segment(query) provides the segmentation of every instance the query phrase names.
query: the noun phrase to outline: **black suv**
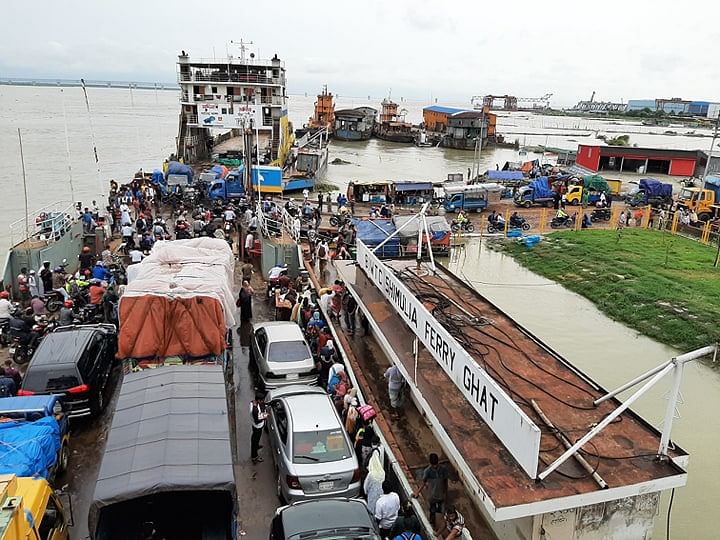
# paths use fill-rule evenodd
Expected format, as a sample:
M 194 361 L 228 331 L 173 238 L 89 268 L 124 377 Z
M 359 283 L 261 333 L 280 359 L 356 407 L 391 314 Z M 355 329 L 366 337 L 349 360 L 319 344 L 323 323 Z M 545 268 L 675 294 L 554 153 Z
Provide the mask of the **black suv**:
M 105 324 L 92 325 L 68 326 L 58 328 L 43 338 L 31 360 L 24 377 L 19 395 L 53 394 L 60 395 L 70 417 L 98 415 L 104 408 L 108 380 L 114 364 L 114 359 L 117 348 L 117 331 L 113 325 Z

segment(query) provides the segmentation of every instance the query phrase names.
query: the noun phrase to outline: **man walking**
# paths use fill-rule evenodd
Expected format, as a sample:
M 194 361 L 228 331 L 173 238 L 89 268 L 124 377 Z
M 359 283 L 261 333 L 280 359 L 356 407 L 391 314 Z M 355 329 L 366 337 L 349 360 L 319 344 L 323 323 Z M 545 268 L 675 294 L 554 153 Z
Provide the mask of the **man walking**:
M 259 456 L 258 452 L 263 446 L 259 444 L 267 416 L 265 409 L 264 394 L 259 392 L 255 393 L 255 398 L 250 405 L 250 412 L 252 420 L 251 451 L 251 459 L 253 463 L 258 463 L 263 461 L 263 458 Z
M 435 521 L 437 513 L 442 514 L 447 494 L 448 480 L 448 472 L 446 467 L 439 464 L 439 456 L 432 452 L 429 456 L 429 464 L 423 472 L 422 479 L 422 484 L 418 490 L 412 494 L 413 498 L 417 497 L 422 493 L 425 488 L 429 486 L 429 493 L 427 499 L 429 503 L 429 519 L 433 528 L 437 527 Z
M 388 390 L 391 407 L 395 410 L 401 407 L 403 403 L 402 389 L 405 381 L 401 373 L 397 367 L 394 365 L 387 369 L 384 375 L 385 378 L 388 382 Z
M 377 500 L 375 508 L 375 517 L 378 523 L 382 538 L 387 538 L 390 534 L 394 524 L 397 519 L 400 508 L 400 500 L 398 494 L 392 491 L 391 483 L 386 479 L 382 484 L 383 495 Z

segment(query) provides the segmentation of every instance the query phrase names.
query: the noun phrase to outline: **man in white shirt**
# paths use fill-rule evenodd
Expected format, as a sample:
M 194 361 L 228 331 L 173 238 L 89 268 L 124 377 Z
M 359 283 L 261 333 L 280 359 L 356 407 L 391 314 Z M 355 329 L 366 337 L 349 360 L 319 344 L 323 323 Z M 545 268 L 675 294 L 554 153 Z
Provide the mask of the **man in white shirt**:
M 244 219 L 246 224 L 247 222 L 249 224 L 251 219 L 253 215 L 253 213 L 250 207 L 249 207 L 245 210 L 244 215 Z
M 400 507 L 400 500 L 398 494 L 392 491 L 390 481 L 386 480 L 382 483 L 383 494 L 376 503 L 375 510 L 375 517 L 378 523 L 382 538 L 389 537 L 394 524 L 397 519 Z
M 0 320 L 9 320 L 12 316 L 13 307 L 12 304 L 9 300 L 9 293 L 6 291 L 2 291 L 0 294 Z
M 236 216 L 235 211 L 228 207 L 224 212 L 224 220 L 227 221 L 234 222 L 236 218 Z
M 309 191 L 306 187 L 302 192 L 304 198 L 304 202 L 307 202 L 309 195 Z
M 254 236 L 251 232 L 246 233 L 244 248 L 245 256 L 249 261 L 252 256 L 250 251 L 254 248 Z
M 124 224 L 121 229 L 121 233 L 123 238 L 123 242 L 130 246 L 134 245 L 133 234 L 134 236 L 134 230 L 132 226 L 128 224 Z
M 249 225 L 248 225 L 250 230 L 253 231 L 257 229 L 258 221 L 258 219 L 254 212 L 252 214 L 249 221 Z
M 131 264 L 140 263 L 145 256 L 144 255 L 139 249 L 133 249 L 130 253 L 131 260 Z
M 276 265 L 275 267 L 271 268 L 268 274 L 268 279 L 271 280 L 279 278 L 280 276 L 284 271 L 287 272 L 287 267 L 286 265 L 282 266 Z

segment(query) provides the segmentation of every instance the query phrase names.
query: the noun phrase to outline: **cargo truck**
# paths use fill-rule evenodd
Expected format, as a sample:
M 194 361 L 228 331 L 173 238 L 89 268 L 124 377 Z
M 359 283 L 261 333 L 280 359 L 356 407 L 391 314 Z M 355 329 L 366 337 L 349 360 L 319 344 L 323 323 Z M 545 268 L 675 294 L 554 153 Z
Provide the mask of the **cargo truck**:
M 19 477 L 11 473 L 10 475 L 0 475 L 0 539 L 5 540 L 69 540 L 68 521 L 63 505 L 48 483 L 44 478 L 37 478 Z
M 699 220 L 704 221 L 708 221 L 717 216 L 720 209 L 720 177 L 707 176 L 702 188 L 690 187 L 681 188 L 678 198 L 679 205 L 697 213 Z

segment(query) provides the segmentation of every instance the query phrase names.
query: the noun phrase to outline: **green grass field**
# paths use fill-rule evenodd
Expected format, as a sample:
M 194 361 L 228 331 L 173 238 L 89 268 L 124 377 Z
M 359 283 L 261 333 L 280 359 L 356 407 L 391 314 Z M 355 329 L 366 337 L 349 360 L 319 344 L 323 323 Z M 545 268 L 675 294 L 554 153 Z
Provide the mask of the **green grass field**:
M 562 284 L 567 288 L 587 298 L 612 319 L 619 321 L 656 340 L 685 351 L 720 341 L 720 268 L 713 268 L 716 249 L 682 237 L 651 230 L 605 230 L 556 232 L 548 236 L 532 249 L 516 242 L 506 243 L 502 249 L 530 270 Z

